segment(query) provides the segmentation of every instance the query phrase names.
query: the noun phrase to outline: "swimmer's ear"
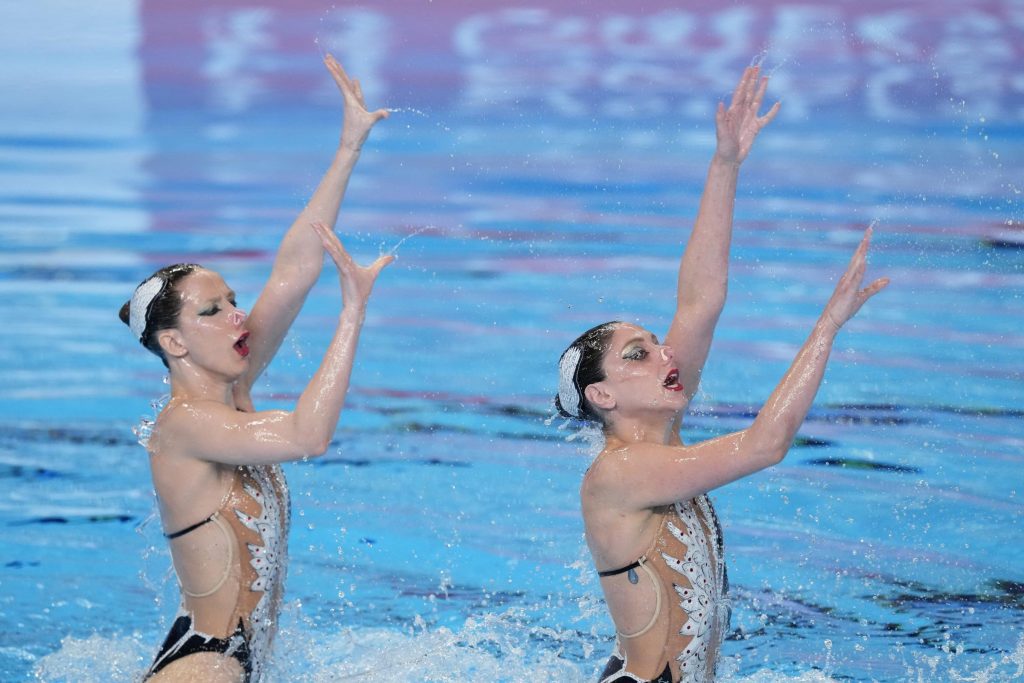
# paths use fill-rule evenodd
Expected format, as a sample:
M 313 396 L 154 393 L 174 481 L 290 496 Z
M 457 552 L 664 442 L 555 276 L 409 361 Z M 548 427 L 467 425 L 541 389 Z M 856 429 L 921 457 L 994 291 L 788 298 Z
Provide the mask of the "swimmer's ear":
M 157 332 L 157 342 L 167 358 L 181 358 L 187 355 L 188 351 L 177 329 L 165 329 Z
M 605 382 L 597 382 L 587 386 L 584 392 L 586 398 L 593 407 L 606 411 L 614 409 L 616 405 L 616 401 L 606 386 Z

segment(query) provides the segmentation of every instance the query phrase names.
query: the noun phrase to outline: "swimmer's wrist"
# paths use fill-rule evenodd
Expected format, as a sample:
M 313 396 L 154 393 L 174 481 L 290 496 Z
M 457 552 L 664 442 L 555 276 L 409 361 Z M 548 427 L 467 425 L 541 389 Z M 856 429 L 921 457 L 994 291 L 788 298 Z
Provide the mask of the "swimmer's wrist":
M 717 149 L 711 160 L 712 166 L 718 166 L 729 170 L 738 171 L 742 162 L 739 158 L 733 159 L 728 159 L 720 155 Z
M 827 309 L 822 314 L 819 319 L 819 327 L 824 331 L 828 333 L 834 337 L 838 334 L 842 327 L 835 319 Z
M 366 301 L 346 303 L 343 306 L 340 315 L 341 322 L 355 322 L 361 324 L 365 316 L 366 308 Z
M 358 157 L 362 148 L 362 143 L 352 143 L 342 139 L 339 144 L 336 154 L 336 157 L 345 158 Z

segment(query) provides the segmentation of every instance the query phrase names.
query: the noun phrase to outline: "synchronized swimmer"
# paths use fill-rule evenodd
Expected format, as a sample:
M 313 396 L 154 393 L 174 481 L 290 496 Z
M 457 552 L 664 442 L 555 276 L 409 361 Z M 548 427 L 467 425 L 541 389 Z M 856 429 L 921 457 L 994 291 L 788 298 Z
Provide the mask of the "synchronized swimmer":
M 161 517 L 181 591 L 181 603 L 172 628 L 145 677 L 151 682 L 196 681 L 258 683 L 264 676 L 275 633 L 287 559 L 290 494 L 279 463 L 325 453 L 343 408 L 366 307 L 377 276 L 394 257 L 386 254 L 364 268 L 352 260 L 333 231 L 349 178 L 366 138 L 387 111 L 367 111 L 360 87 L 329 54 L 324 61 L 344 99 L 342 135 L 334 159 L 306 207 L 282 239 L 270 276 L 249 317 L 237 307 L 235 294 L 217 273 L 193 264 L 176 264 L 157 271 L 139 285 L 120 313 L 134 337 L 168 367 L 172 394 L 157 419 L 147 446 Z M 600 427 L 606 442 L 583 478 L 580 494 L 586 538 L 617 635 L 615 649 L 600 678 L 601 683 L 674 683 L 712 680 L 730 614 L 723 537 L 707 492 L 782 461 L 814 400 L 838 331 L 889 280 L 881 278 L 862 288 L 871 231 L 869 227 L 801 350 L 749 428 L 688 447 L 679 438 L 683 414 L 696 392 L 726 295 L 734 203 L 739 170 L 760 131 L 777 115 L 779 104 L 758 116 L 768 83 L 753 66 L 745 70 L 727 107 L 721 103 L 716 114 L 717 142 L 695 223 L 679 265 L 676 311 L 663 342 L 644 328 L 624 322 L 608 322 L 584 332 L 560 357 L 556 407 L 563 416 Z M 322 269 L 325 252 L 338 268 L 343 305 L 337 327 L 320 365 L 291 411 L 256 411 L 250 389 L 273 358 Z
M 350 78 L 330 54 L 324 60 L 344 99 L 343 129 L 335 157 L 305 208 L 282 239 L 270 276 L 249 317 L 237 307 L 235 294 L 217 273 L 190 263 L 163 267 L 139 285 L 120 316 L 143 346 L 158 356 L 169 370 L 171 395 L 156 421 L 147 446 L 162 522 L 181 590 L 181 604 L 171 629 L 145 679 L 154 682 L 257 682 L 262 679 L 275 633 L 287 561 L 290 493 L 279 463 L 323 454 L 328 448 L 343 406 L 367 303 L 377 275 L 394 257 L 384 255 L 367 267 L 358 266 L 345 251 L 333 230 L 351 173 L 373 125 L 388 115 L 384 110 L 367 112 L 359 82 Z M 343 305 L 338 324 L 321 364 L 291 411 L 256 411 L 250 389 L 273 358 L 322 269 L 325 250 L 338 268 Z
M 754 66 L 745 71 L 727 108 L 721 103 L 716 114 L 717 142 L 697 217 L 679 267 L 676 312 L 663 341 L 641 326 L 613 321 L 590 329 L 574 341 L 560 357 L 556 406 L 563 416 L 600 426 L 606 443 L 584 476 L 580 492 L 586 538 L 617 633 L 616 647 L 600 679 L 601 683 L 672 683 L 713 680 L 720 646 L 727 631 L 730 613 L 723 537 L 707 492 L 782 461 L 813 401 L 838 330 L 889 280 L 880 279 L 861 290 L 870 233 L 869 228 L 813 330 L 750 428 L 691 446 L 684 445 L 679 434 L 683 414 L 696 392 L 717 322 L 725 302 L 734 199 L 739 168 L 759 131 L 775 117 L 779 104 L 757 116 L 769 81 Z

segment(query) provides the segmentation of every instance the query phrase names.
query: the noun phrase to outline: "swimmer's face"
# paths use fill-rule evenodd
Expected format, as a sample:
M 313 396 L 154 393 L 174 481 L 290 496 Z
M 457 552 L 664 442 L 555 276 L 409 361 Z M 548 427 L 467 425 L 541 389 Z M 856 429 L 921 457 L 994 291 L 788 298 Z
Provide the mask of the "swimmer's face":
M 248 332 L 245 327 L 246 313 L 236 306 L 235 294 L 217 273 L 204 269 L 199 269 L 179 282 L 178 293 L 183 301 L 176 330 L 181 349 L 172 349 L 171 355 L 188 358 L 190 364 L 211 371 L 228 379 L 236 379 L 248 366 L 249 349 L 247 344 Z
M 674 414 L 685 408 L 687 401 L 683 386 L 679 383 L 678 370 L 672 349 L 660 343 L 655 334 L 638 326 L 624 323 L 617 326 L 611 337 L 610 344 L 603 358 L 603 367 L 606 377 L 603 389 L 607 394 L 612 409 L 624 416 L 641 416 L 653 412 L 669 412 Z

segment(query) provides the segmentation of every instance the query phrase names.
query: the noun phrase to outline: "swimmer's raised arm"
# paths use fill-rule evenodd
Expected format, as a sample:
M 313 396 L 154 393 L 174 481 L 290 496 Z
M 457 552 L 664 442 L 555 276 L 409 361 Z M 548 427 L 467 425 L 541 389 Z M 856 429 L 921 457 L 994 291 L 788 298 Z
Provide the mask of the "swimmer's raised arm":
M 237 385 L 236 400 L 245 407 L 252 408 L 248 396 L 249 390 L 276 353 L 311 288 L 320 275 L 323 261 L 323 249 L 320 236 L 309 226 L 316 221 L 334 227 L 349 179 L 363 145 L 375 124 L 389 114 L 383 109 L 367 111 L 359 81 L 350 78 L 332 55 L 326 55 L 325 64 L 341 93 L 344 101 L 342 134 L 334 158 L 308 203 L 285 235 L 278 250 L 271 275 L 252 310 L 247 322 L 250 330 L 250 368 Z
M 780 108 L 778 102 L 763 116 L 757 116 L 768 84 L 768 78 L 759 78 L 759 67 L 750 67 L 745 70 L 734 92 L 728 109 L 720 102 L 716 114 L 716 150 L 711 162 L 698 213 L 679 268 L 676 311 L 665 341 L 674 351 L 680 365 L 680 380 L 690 398 L 696 393 L 715 327 L 725 302 L 734 204 L 739 169 L 760 130 L 774 118 Z
M 169 447 L 157 446 L 158 450 L 212 462 L 231 464 L 267 464 L 321 455 L 327 450 L 343 408 L 367 303 L 375 281 L 382 269 L 394 260 L 392 255 L 382 256 L 367 267 L 359 266 L 345 250 L 332 230 L 322 223 L 316 223 L 312 229 L 338 268 L 343 300 L 343 306 L 337 328 L 319 368 L 301 395 L 292 411 L 241 412 L 224 403 L 213 400 L 185 400 L 169 403 L 160 418 L 158 438 Z
M 883 289 L 889 282 L 887 278 L 879 278 L 861 290 L 871 232 L 869 228 L 807 340 L 750 427 L 744 430 L 690 446 L 673 446 L 647 442 L 631 443 L 604 456 L 602 480 L 610 483 L 604 496 L 609 504 L 632 510 L 651 508 L 691 498 L 780 462 L 787 452 L 814 399 L 821 382 L 833 342 L 840 328 L 858 311 L 865 301 Z

